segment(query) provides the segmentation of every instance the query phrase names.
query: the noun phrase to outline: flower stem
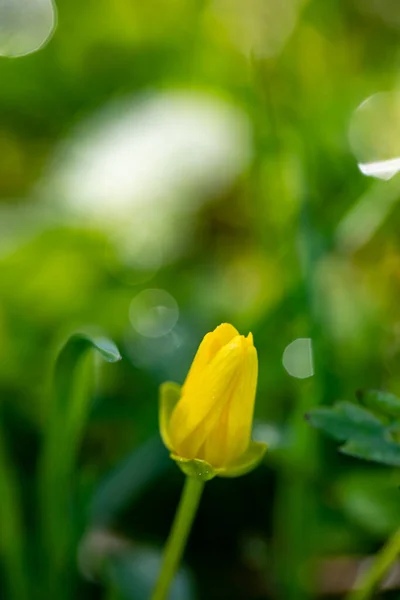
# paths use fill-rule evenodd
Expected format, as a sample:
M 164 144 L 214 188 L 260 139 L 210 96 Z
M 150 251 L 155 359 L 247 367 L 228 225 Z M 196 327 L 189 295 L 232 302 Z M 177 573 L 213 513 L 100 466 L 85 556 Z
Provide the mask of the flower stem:
M 367 600 L 372 597 L 378 586 L 389 570 L 400 553 L 400 527 L 388 541 L 376 557 L 372 565 L 367 572 L 362 574 L 353 591 L 347 596 L 347 600 Z
M 180 562 L 192 524 L 196 514 L 204 486 L 204 482 L 188 476 L 185 482 L 184 487 L 178 508 L 175 517 L 164 551 L 163 561 L 159 577 L 152 596 L 152 600 L 166 600 L 168 592 Z

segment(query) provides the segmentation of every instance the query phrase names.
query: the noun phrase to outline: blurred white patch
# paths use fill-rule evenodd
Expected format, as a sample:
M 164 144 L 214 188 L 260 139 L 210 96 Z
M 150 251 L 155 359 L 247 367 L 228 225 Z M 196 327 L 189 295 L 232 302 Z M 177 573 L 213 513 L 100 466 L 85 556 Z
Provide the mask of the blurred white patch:
M 282 359 L 283 365 L 287 372 L 293 377 L 301 379 L 311 377 L 314 373 L 314 369 L 312 347 L 312 340 L 309 338 L 298 338 L 292 342 L 285 348 Z
M 110 530 L 99 528 L 88 530 L 82 538 L 79 545 L 77 556 L 79 570 L 86 579 L 93 581 L 97 580 L 101 572 L 101 568 L 104 563 L 104 560 L 110 557 L 125 553 L 132 549 L 132 542 Z
M 129 314 L 131 324 L 138 333 L 144 337 L 155 338 L 162 337 L 171 331 L 177 322 L 179 317 L 179 309 L 175 300 L 169 293 L 164 290 L 158 289 L 146 289 L 138 294 L 131 302 Z
M 358 162 L 359 169 L 363 174 L 385 180 L 389 180 L 400 171 L 400 91 L 393 92 L 380 92 L 368 98 L 357 108 L 350 122 L 349 139 L 352 150 Z
M 0 0 L 0 56 L 17 57 L 32 53 L 40 49 L 50 38 L 54 31 L 56 24 L 56 11 L 54 3 L 50 0 Z
M 396 158 L 380 162 L 381 161 L 366 164 L 360 163 L 359 166 L 360 171 L 365 175 L 369 176 L 373 176 L 380 179 L 387 180 L 391 179 L 394 175 L 398 173 L 400 169 L 400 158 Z
M 162 561 L 162 555 L 160 550 L 145 546 L 122 537 L 117 532 L 101 527 L 87 530 L 79 544 L 77 560 L 79 569 L 83 576 L 88 580 L 109 585 L 111 580 L 119 598 L 149 598 L 159 572 Z M 185 569 L 180 568 L 175 577 L 169 596 L 172 600 L 194 597 L 193 584 L 190 576 Z
M 208 18 L 212 19 L 212 25 L 217 27 L 217 31 L 222 31 L 243 54 L 260 58 L 265 58 L 273 56 L 279 53 L 294 29 L 302 2 L 301 0 L 245 0 L 214 0 L 210 5 Z
M 207 94 L 182 91 L 167 91 L 159 94 L 147 95 L 138 100 L 134 97 L 113 103 L 76 129 L 70 140 L 61 145 L 40 192 L 52 200 L 57 198 L 69 216 L 113 232 L 124 232 L 122 237 L 131 236 L 131 252 L 138 245 L 142 258 L 148 251 L 150 255 L 155 244 L 165 257 L 178 251 L 185 240 L 190 240 L 192 217 L 202 204 L 228 187 L 248 165 L 251 155 L 251 134 L 248 118 L 240 109 L 227 102 Z
M 281 432 L 276 425 L 264 422 L 256 422 L 253 428 L 252 439 L 255 441 L 264 443 L 268 445 L 269 450 L 276 448 L 281 444 L 282 440 L 282 436 Z

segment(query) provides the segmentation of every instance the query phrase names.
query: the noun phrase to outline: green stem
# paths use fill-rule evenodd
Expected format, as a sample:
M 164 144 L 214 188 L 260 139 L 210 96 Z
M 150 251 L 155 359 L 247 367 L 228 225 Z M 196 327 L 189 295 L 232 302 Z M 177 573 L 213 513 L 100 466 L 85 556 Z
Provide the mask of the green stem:
M 196 514 L 204 486 L 204 482 L 188 476 L 186 480 L 178 508 L 175 517 L 165 548 L 163 561 L 159 577 L 152 596 L 152 600 L 165 600 L 180 562 L 192 524 Z
M 369 600 L 395 561 L 400 552 L 400 527 L 389 540 L 376 557 L 372 565 L 368 571 L 363 573 L 355 585 L 355 589 L 349 593 L 346 600 Z

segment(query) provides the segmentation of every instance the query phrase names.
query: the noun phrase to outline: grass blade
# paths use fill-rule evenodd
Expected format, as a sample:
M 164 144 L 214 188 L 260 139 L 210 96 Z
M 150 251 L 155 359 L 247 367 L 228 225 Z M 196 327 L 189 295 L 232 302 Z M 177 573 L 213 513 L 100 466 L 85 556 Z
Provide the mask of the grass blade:
M 95 350 L 108 362 L 118 361 L 121 357 L 114 343 L 107 338 L 78 333 L 71 336 L 59 352 L 55 365 L 48 422 L 45 431 L 44 445 L 39 468 L 39 497 L 44 556 L 46 567 L 46 597 L 61 599 L 69 596 L 67 582 L 71 581 L 70 574 L 74 533 L 72 516 L 71 487 L 75 462 L 82 438 L 90 405 L 92 381 L 92 363 L 91 350 Z

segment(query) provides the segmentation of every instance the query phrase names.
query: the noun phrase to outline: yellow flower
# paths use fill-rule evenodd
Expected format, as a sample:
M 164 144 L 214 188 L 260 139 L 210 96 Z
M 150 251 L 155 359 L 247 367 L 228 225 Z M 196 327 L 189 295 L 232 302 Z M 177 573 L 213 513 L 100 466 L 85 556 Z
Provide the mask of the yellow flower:
M 261 459 L 266 449 L 265 445 L 251 442 L 251 434 L 258 370 L 257 354 L 251 333 L 246 337 L 242 336 L 232 325 L 224 323 L 205 336 L 199 347 L 182 389 L 174 384 L 166 383 L 161 387 L 160 427 L 163 440 L 175 459 L 184 471 L 208 479 L 215 475 L 236 476 L 248 471 Z

